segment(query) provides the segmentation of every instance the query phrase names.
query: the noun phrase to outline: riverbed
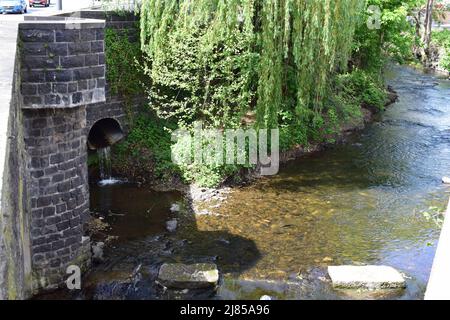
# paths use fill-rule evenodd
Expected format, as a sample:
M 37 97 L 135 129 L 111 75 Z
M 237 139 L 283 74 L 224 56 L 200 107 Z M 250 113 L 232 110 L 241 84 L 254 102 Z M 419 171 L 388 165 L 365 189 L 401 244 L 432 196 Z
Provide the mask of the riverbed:
M 450 175 L 450 81 L 403 66 L 391 65 L 386 71 L 386 81 L 399 93 L 399 100 L 362 131 L 349 136 L 345 142 L 287 163 L 277 176 L 261 178 L 251 185 L 234 189 L 219 206 L 214 204 L 209 207 L 209 215 L 194 216 L 182 194 L 176 192 L 162 193 L 127 183 L 100 186 L 91 184 L 91 209 L 109 223 L 108 235 L 115 237 L 105 251 L 104 257 L 83 280 L 83 290 L 79 292 L 57 292 L 57 297 L 91 299 L 170 299 L 174 298 L 203 299 L 259 299 L 263 294 L 278 299 L 423 299 L 440 231 L 439 226 L 422 214 L 434 207 L 443 209 L 448 200 L 450 188 L 443 186 L 441 176 Z M 392 266 L 404 274 L 407 280 L 407 289 L 380 292 L 341 291 L 333 289 L 326 273 L 326 266 L 343 264 L 363 265 L 371 264 Z M 159 266 L 164 262 L 215 262 L 222 274 L 221 284 L 217 292 L 172 292 L 162 289 L 154 282 Z M 169 219 L 178 219 L 178 229 L 172 233 L 166 231 L 165 224 Z M 181 210 L 172 210 L 175 203 Z

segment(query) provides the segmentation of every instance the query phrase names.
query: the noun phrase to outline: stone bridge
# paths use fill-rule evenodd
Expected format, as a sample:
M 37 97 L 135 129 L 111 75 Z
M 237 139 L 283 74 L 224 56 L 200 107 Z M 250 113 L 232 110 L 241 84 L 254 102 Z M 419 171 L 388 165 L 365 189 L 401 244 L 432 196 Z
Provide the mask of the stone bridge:
M 64 283 L 66 276 L 66 268 L 73 264 L 86 269 L 90 262 L 90 247 L 89 238 L 84 236 L 83 226 L 89 217 L 89 193 L 87 159 L 88 145 L 93 148 L 120 138 L 126 130 L 126 114 L 122 100 L 108 95 L 105 74 L 105 57 L 104 32 L 105 26 L 123 28 L 133 25 L 135 16 L 106 16 L 101 11 L 77 13 L 78 18 L 70 17 L 37 17 L 18 23 L 0 23 L 1 50 L 0 85 L 0 169 L 1 185 L 0 244 L 0 299 L 17 299 L 26 298 L 43 289 L 54 288 Z

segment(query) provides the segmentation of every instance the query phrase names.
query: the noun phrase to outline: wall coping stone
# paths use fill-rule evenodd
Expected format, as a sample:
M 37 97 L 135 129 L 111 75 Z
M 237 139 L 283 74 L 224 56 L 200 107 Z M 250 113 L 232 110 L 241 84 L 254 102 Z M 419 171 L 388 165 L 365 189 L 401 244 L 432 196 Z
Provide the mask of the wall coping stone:
M 105 24 L 105 20 L 95 19 L 89 19 L 73 17 L 47 16 L 43 17 L 39 16 L 24 16 L 24 22 L 19 23 L 19 28 L 23 30 L 32 29 L 48 29 L 52 30 L 67 29 L 83 29 L 100 28 L 104 28 Z
M 87 19 L 76 17 L 44 16 L 28 17 L 25 22 L 19 23 L 19 36 L 22 48 L 21 57 L 23 61 L 21 72 L 22 109 L 71 108 L 105 101 L 105 86 L 106 68 L 104 56 L 104 37 L 105 21 L 100 19 Z

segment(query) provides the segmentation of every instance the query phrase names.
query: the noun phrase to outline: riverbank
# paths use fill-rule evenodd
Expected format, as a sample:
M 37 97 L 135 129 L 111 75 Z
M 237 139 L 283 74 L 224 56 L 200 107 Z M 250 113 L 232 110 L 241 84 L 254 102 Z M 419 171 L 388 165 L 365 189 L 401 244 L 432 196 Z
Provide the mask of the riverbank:
M 211 213 L 204 208 L 203 204 L 207 203 L 217 208 L 226 198 L 227 194 L 231 193 L 233 189 L 250 184 L 261 177 L 259 173 L 261 169 L 257 166 L 251 169 L 242 169 L 230 176 L 218 186 L 214 188 L 209 188 L 183 182 L 181 178 L 178 174 L 172 174 L 166 175 L 162 178 L 155 176 L 155 161 L 152 151 L 147 149 L 137 150 L 139 154 L 139 158 L 133 155 L 125 156 L 116 154 L 112 156 L 113 171 L 115 175 L 143 187 L 149 187 L 159 192 L 176 191 L 182 192 L 190 204 L 194 213 L 200 215 L 206 215 Z M 284 165 L 289 162 L 313 153 L 321 151 L 334 145 L 345 143 L 347 137 L 353 133 L 364 129 L 366 125 L 374 121 L 379 115 L 383 111 L 378 108 L 367 105 L 361 106 L 361 117 L 352 119 L 348 122 L 340 126 L 339 131 L 335 132 L 324 139 L 325 141 L 310 144 L 306 146 L 297 145 L 286 151 L 280 151 L 280 165 Z M 397 101 L 399 95 L 389 85 L 386 89 L 386 95 L 385 108 Z
M 221 206 L 227 202 L 228 197 L 240 188 L 254 184 L 261 178 L 258 168 L 239 172 L 239 184 L 230 179 L 219 187 L 215 188 L 200 187 L 194 184 L 183 183 L 179 177 L 173 176 L 168 180 L 149 180 L 153 177 L 142 178 L 142 175 L 134 176 L 136 172 L 142 172 L 143 168 L 138 168 L 134 165 L 122 163 L 121 172 L 122 181 L 126 181 L 136 186 L 135 192 L 145 192 L 148 188 L 160 193 L 168 193 L 179 192 L 183 197 L 182 205 L 170 206 L 173 215 L 170 221 L 175 221 L 179 224 L 191 223 L 200 217 L 221 216 L 216 213 Z M 342 126 L 339 132 L 332 137 L 334 143 L 326 142 L 312 144 L 307 147 L 298 146 L 280 154 L 280 166 L 285 167 L 288 163 L 309 155 L 322 151 L 335 145 L 346 143 L 348 137 L 357 132 L 362 130 L 369 124 L 376 120 L 381 111 L 377 108 L 361 107 L 363 116 L 359 120 Z M 123 236 L 114 235 L 113 226 L 116 219 L 121 217 L 115 211 L 101 212 L 94 210 L 88 228 L 89 235 L 94 242 L 93 251 L 97 252 L 110 251 L 119 243 L 124 240 Z M 171 235 L 162 244 L 151 255 L 158 261 L 169 252 L 184 250 L 184 240 L 171 240 Z M 386 101 L 385 106 L 387 107 L 398 100 L 398 95 L 392 87 L 387 87 Z M 320 279 L 324 278 L 325 270 L 315 270 L 316 273 L 321 274 Z M 132 168 L 132 172 L 126 172 L 123 168 Z M 99 264 L 103 261 L 94 257 Z M 180 214 L 184 217 L 188 216 L 193 218 L 180 218 Z M 136 235 L 136 230 L 129 230 Z M 157 285 L 154 291 L 159 291 Z M 186 230 L 186 225 L 181 228 Z M 166 231 L 162 228 L 159 232 Z M 277 286 L 274 282 L 271 286 Z M 152 277 L 157 276 L 154 272 Z M 164 221 L 159 223 L 165 225 Z M 323 281 L 319 281 L 320 286 Z M 117 174 L 117 166 L 115 173 Z M 98 207 L 98 204 L 93 206 Z
M 432 40 L 430 48 L 430 53 L 428 58 L 424 60 L 416 53 L 416 55 L 419 59 L 418 63 L 422 65 L 426 70 L 430 70 L 437 73 L 450 79 L 450 30 L 443 29 L 441 30 L 434 30 L 432 36 Z

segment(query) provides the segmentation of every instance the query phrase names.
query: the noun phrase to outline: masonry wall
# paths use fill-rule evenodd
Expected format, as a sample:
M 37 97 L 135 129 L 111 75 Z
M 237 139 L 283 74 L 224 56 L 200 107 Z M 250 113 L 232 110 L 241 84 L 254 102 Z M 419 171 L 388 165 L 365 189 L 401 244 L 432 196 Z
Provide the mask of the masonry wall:
M 33 292 L 43 289 L 55 288 L 63 283 L 67 276 L 65 271 L 69 265 L 76 265 L 82 268 L 87 265 L 90 245 L 83 237 L 83 225 L 89 217 L 89 196 L 87 171 L 86 114 L 86 107 L 91 104 L 105 102 L 104 21 L 53 18 L 44 18 L 44 21 L 25 22 L 19 25 L 21 68 L 20 74 L 21 84 L 21 124 L 23 128 L 23 147 L 26 170 L 29 176 L 27 188 L 29 208 L 32 285 Z
M 63 23 L 37 23 L 24 23 L 20 25 L 20 39 L 23 59 L 22 63 L 21 90 L 23 101 L 23 108 L 63 108 L 81 106 L 93 103 L 105 101 L 105 84 L 104 24 L 88 23 L 78 24 L 73 22 L 71 28 L 66 28 L 67 24 Z
M 20 100 L 20 56 L 16 54 L 17 32 L 17 25 L 3 26 L 0 35 L 3 41 L 3 49 L 11 55 L 2 60 L 3 66 L 8 72 L 2 76 L 9 82 L 7 86 L 0 86 L 3 96 L 0 98 L 8 96 L 7 101 L 0 99 L 0 109 L 7 112 L 0 117 L 0 127 L 6 126 L 6 132 L 2 132 L 1 139 L 5 139 L 5 150 L 0 169 L 1 184 L 0 229 L 0 299 L 23 299 L 29 296 L 32 290 L 30 227 L 28 183 L 29 179 L 26 168 L 26 157 L 23 146 L 22 118 Z M 3 31 L 8 35 L 2 34 Z
M 31 210 L 31 245 L 32 263 L 35 282 L 33 283 L 34 289 L 50 288 L 64 281 L 66 267 L 71 264 L 80 265 L 81 261 L 77 261 L 83 251 L 82 245 L 83 223 L 89 216 L 89 194 L 87 180 L 87 164 L 86 137 L 84 133 L 86 122 L 86 110 L 83 106 L 77 108 L 29 110 L 23 110 L 23 118 L 25 151 L 27 155 L 27 170 L 31 177 L 29 187 Z
M 98 121 L 104 118 L 111 118 L 116 120 L 121 126 L 124 132 L 129 131 L 129 116 L 128 112 L 135 114 L 141 110 L 141 107 L 146 105 L 147 100 L 144 95 L 135 98 L 128 102 L 120 96 L 111 94 L 106 80 L 105 94 L 106 98 L 105 102 L 91 104 L 87 106 L 87 132 Z M 139 41 L 139 29 L 138 31 L 139 16 L 132 13 L 125 13 L 119 14 L 112 12 L 97 10 L 85 10 L 76 12 L 66 13 L 59 16 L 74 17 L 86 19 L 100 19 L 105 21 L 105 28 L 111 28 L 128 35 L 129 40 L 135 42 Z
M 20 299 L 27 298 L 43 289 L 55 288 L 65 283 L 67 266 L 74 264 L 83 268 L 89 265 L 90 245 L 88 238 L 84 237 L 83 223 L 89 218 L 89 192 L 87 162 L 87 136 L 91 127 L 98 121 L 105 118 L 115 118 L 126 132 L 127 128 L 127 107 L 123 99 L 109 94 L 106 82 L 104 43 L 105 21 L 54 17 L 30 17 L 12 29 L 15 33 L 10 44 L 18 47 L 16 60 L 8 62 L 14 70 L 14 81 L 8 88 L 8 121 L 8 132 L 2 133 L 7 138 L 5 163 L 2 168 L 0 231 L 0 299 Z M 136 37 L 136 16 L 113 16 L 106 17 L 106 25 L 129 32 L 130 37 Z M 94 13 L 77 13 L 81 18 L 105 18 L 104 13 L 98 11 Z M 137 97 L 131 103 L 132 109 L 145 104 L 145 97 Z

